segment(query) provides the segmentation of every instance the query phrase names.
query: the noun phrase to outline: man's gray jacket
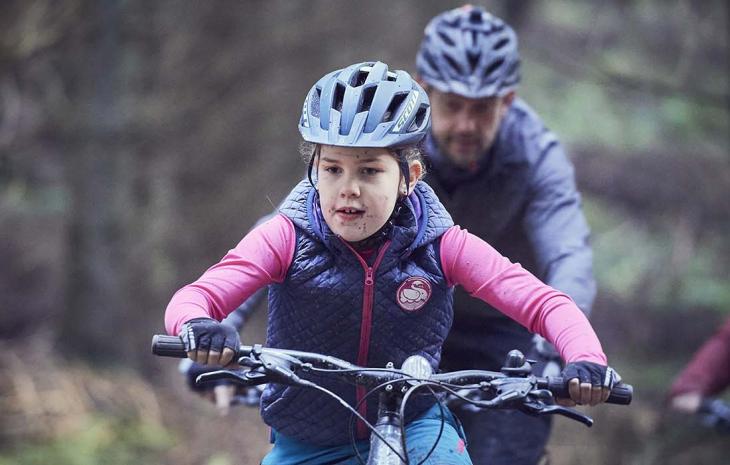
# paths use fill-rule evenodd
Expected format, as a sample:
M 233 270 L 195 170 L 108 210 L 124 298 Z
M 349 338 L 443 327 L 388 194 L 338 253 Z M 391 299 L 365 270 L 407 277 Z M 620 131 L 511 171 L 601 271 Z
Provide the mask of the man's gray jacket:
M 539 118 L 525 102 L 515 99 L 501 125 L 493 145 L 474 170 L 458 169 L 441 154 L 431 136 L 425 141 L 425 149 L 429 171 L 426 178 L 457 224 L 488 242 L 504 255 L 523 266 L 549 285 L 568 294 L 586 314 L 590 313 L 596 290 L 592 269 L 592 253 L 589 243 L 589 229 L 581 208 L 581 199 L 575 184 L 574 169 L 554 134 L 545 127 Z M 483 302 L 465 295 L 463 291 L 457 290 L 455 304 L 455 323 L 450 338 L 472 348 L 485 346 L 479 339 L 490 336 L 490 328 L 506 328 L 519 339 L 520 329 L 513 328 L 503 315 Z M 449 359 L 447 343 L 444 358 Z M 457 364 L 448 368 L 463 367 L 467 365 Z M 504 354 L 490 354 L 501 358 Z M 524 338 L 531 337 L 525 331 Z

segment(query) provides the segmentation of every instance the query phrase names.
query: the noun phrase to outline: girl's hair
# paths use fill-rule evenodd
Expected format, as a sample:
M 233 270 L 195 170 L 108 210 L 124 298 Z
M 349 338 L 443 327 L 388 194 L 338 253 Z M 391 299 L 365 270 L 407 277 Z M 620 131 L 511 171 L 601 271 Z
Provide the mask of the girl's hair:
M 426 173 L 426 165 L 424 159 L 423 153 L 419 145 L 412 145 L 396 149 L 390 148 L 386 148 L 400 164 L 404 162 L 409 166 L 412 161 L 416 161 L 421 164 L 422 169 L 420 179 L 424 177 Z M 307 166 L 311 167 L 314 162 L 314 159 L 320 145 L 318 144 L 306 141 L 301 141 L 299 147 L 300 156 L 307 165 Z

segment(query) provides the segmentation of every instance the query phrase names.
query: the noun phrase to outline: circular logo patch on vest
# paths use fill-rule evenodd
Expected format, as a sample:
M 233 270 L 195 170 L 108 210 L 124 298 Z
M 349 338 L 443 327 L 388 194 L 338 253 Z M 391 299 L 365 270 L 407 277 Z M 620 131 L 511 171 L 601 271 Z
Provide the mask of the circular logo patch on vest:
M 398 289 L 397 294 L 397 300 L 398 304 L 403 310 L 410 311 L 414 311 L 423 307 L 431 296 L 431 285 L 427 279 L 422 277 L 410 277 L 403 282 Z

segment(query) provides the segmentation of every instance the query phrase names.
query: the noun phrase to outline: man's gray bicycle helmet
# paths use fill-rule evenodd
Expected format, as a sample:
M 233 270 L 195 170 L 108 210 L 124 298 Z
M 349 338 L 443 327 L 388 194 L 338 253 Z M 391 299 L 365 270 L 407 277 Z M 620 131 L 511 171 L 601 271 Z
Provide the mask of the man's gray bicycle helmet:
M 425 28 L 424 37 L 416 61 L 417 70 L 423 81 L 440 91 L 453 93 L 469 98 L 479 98 L 493 96 L 502 96 L 515 88 L 520 80 L 519 68 L 520 62 L 517 47 L 517 38 L 513 29 L 501 20 L 480 7 L 466 5 L 459 8 L 447 11 L 433 18 Z
M 389 71 L 387 64 L 380 62 L 363 62 L 329 73 L 316 82 L 305 99 L 298 128 L 304 140 L 312 143 L 356 147 L 376 147 L 397 148 L 417 144 L 428 132 L 430 125 L 430 105 L 426 93 L 407 72 L 399 70 Z

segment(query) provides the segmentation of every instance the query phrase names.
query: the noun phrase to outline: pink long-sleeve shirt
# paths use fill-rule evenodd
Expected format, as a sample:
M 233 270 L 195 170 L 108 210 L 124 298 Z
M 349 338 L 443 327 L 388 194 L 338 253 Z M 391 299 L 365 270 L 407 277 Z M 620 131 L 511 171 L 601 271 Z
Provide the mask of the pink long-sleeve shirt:
M 448 284 L 462 286 L 474 297 L 483 300 L 526 327 L 529 331 L 540 334 L 554 344 L 566 362 L 587 361 L 606 365 L 607 361 L 597 337 L 585 316 L 568 296 L 544 284 L 518 264 L 513 264 L 484 241 L 458 226 L 453 226 L 442 236 L 440 249 L 442 266 Z M 197 280 L 179 290 L 173 297 L 168 305 L 165 316 L 166 328 L 169 334 L 178 334 L 182 325 L 193 318 L 210 317 L 221 320 L 261 287 L 284 281 L 294 255 L 296 237 L 293 222 L 283 215 L 278 215 L 250 231 L 220 262 L 211 267 Z

